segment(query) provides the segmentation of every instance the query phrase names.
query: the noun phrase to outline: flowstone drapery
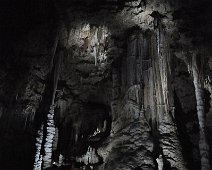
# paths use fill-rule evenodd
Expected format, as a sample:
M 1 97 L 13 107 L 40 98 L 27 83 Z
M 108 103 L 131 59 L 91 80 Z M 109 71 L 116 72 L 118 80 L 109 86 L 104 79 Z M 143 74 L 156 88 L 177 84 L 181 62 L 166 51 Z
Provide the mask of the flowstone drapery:
M 155 36 L 152 37 L 151 48 L 152 54 L 151 61 L 152 59 L 153 75 L 154 88 L 155 100 L 155 106 L 158 128 L 159 133 L 161 137 L 159 140 L 160 146 L 162 150 L 162 154 L 164 155 L 166 160 L 169 162 L 171 167 L 181 170 L 186 169 L 185 163 L 183 159 L 182 150 L 180 142 L 178 138 L 178 134 L 177 129 L 174 118 L 174 107 L 173 90 L 171 87 L 171 74 L 172 76 L 171 67 L 171 55 L 169 45 L 169 38 L 168 36 L 160 24 L 156 30 L 157 37 L 155 41 Z M 159 46 L 160 50 L 154 50 Z
M 211 170 L 212 158 L 210 153 L 212 145 L 212 106 L 212 49 L 212 35 L 211 24 L 212 18 L 212 0 L 150 0 L 59 0 L 9 1 L 5 0 L 0 7 L 1 14 L 0 41 L 0 165 L 0 170 L 12 170 L 71 169 L 80 170 L 84 169 L 103 170 L 152 170 L 156 169 L 201 170 Z M 199 67 L 201 63 L 205 63 L 203 67 Z M 190 66 L 189 73 L 186 65 Z
M 143 169 L 149 169 L 154 168 L 153 154 L 155 156 L 155 160 L 161 155 L 161 160 L 170 168 L 175 168 L 179 170 L 187 170 L 183 157 L 181 145 L 178 136 L 177 127 L 175 123 L 174 101 L 173 90 L 170 83 L 172 78 L 171 65 L 171 55 L 169 47 L 169 38 L 162 26 L 158 24 L 158 28 L 153 32 L 147 32 L 144 34 L 140 31 L 136 31 L 128 40 L 126 61 L 124 58 L 122 64 L 126 65 L 127 78 L 122 76 L 122 91 L 125 95 L 122 99 L 120 94 L 112 103 L 112 110 L 113 118 L 111 135 L 104 147 L 98 150 L 98 153 L 102 156 L 105 163 L 105 169 L 115 168 L 117 170 L 131 167 L 136 168 L 136 166 Z M 122 159 L 127 159 L 120 165 L 110 162 L 113 160 L 119 159 L 116 150 L 124 150 L 126 155 L 128 148 L 134 147 L 127 143 L 128 140 L 138 144 L 134 154 L 139 154 L 141 157 L 145 157 L 148 163 L 143 163 L 142 158 L 138 158 L 134 155 L 134 158 L 128 157 Z M 137 131 L 137 125 L 141 126 L 144 131 L 141 133 L 147 136 L 140 135 L 131 131 L 126 132 L 126 129 L 131 128 Z M 120 71 L 114 71 L 113 81 L 116 85 L 120 75 L 116 74 Z M 131 134 L 139 141 L 131 139 Z M 114 85 L 114 89 L 113 92 L 116 92 L 118 88 Z M 129 164 L 128 159 L 132 159 Z M 152 141 L 152 136 L 155 140 Z M 121 70 L 122 73 L 125 70 Z M 127 89 L 125 93 L 124 89 Z M 146 152 L 147 149 L 148 155 Z

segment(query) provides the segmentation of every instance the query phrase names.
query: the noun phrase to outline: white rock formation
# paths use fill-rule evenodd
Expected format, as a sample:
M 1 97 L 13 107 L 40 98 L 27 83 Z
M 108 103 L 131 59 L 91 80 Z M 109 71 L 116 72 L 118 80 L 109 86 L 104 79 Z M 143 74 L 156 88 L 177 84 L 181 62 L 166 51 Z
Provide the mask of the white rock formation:
M 95 148 L 93 148 L 89 146 L 87 151 L 86 154 L 81 157 L 77 157 L 76 160 L 77 162 L 84 163 L 85 165 L 98 163 L 99 161 L 99 159 L 97 155 L 96 156 L 96 152 Z
M 43 124 L 42 124 L 40 129 L 38 131 L 38 136 L 36 138 L 36 151 L 34 163 L 33 170 L 41 170 L 42 166 L 42 162 L 43 154 L 42 156 L 41 152 L 43 137 Z
M 45 155 L 43 157 L 43 168 L 45 169 L 51 166 L 52 162 L 52 158 L 53 144 L 53 140 L 55 133 L 56 129 L 54 123 L 54 106 L 51 106 L 50 110 L 47 116 L 48 117 L 47 122 L 47 135 L 45 140 L 44 147 Z

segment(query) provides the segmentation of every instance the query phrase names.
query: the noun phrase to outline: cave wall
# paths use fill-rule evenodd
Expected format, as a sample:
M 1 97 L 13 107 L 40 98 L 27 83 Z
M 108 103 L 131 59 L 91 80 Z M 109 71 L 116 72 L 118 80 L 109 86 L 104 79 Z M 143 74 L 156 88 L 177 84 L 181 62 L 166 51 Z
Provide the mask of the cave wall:
M 1 41 L 0 96 L 0 169 L 33 169 L 34 158 L 37 150 L 39 156 L 45 156 L 45 141 L 48 134 L 47 116 L 49 112 L 50 106 L 54 106 L 54 131 L 53 145 L 49 148 L 54 150 L 52 160 L 48 158 L 48 166 L 76 168 L 92 168 L 101 170 L 120 169 L 156 169 L 163 164 L 165 169 L 201 169 L 205 161 L 201 153 L 199 124 L 204 123 L 204 142 L 212 145 L 210 134 L 211 130 L 211 66 L 211 50 L 210 9 L 211 5 L 209 1 L 146 1 L 139 0 L 129 1 L 106 1 L 98 2 L 94 0 L 86 1 L 68 1 L 64 0 L 60 2 L 23 2 L 3 3 L 3 9 L 9 16 L 2 16 Z M 194 68 L 201 72 L 201 89 L 205 95 L 201 98 L 205 121 L 199 122 L 198 112 Z M 61 61 L 59 71 L 54 72 L 58 62 L 58 57 Z M 13 22 L 7 25 L 8 17 L 14 18 Z M 193 62 L 194 54 L 197 58 L 197 68 Z M 11 12 L 7 11 L 16 5 L 18 9 Z M 58 81 L 53 80 L 57 73 Z M 39 139 L 41 149 L 37 148 Z M 211 169 L 207 165 L 205 169 Z M 201 7 L 207 9 L 202 11 Z M 200 62 L 200 58 L 205 60 Z M 198 63 L 202 63 L 201 68 Z M 25 16 L 28 11 L 29 15 Z

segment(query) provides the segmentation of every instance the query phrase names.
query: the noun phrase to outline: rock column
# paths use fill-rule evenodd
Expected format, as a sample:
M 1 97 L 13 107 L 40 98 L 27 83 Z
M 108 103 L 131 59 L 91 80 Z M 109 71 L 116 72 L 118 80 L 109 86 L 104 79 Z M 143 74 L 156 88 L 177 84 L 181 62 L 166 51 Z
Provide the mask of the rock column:
M 199 70 L 197 63 L 197 59 L 196 55 L 193 55 L 192 62 L 192 69 L 193 79 L 195 90 L 196 99 L 197 105 L 197 111 L 199 123 L 199 133 L 200 137 L 199 142 L 199 146 L 201 161 L 201 170 L 210 170 L 209 155 L 209 146 L 206 138 L 205 125 L 206 127 L 205 112 L 204 93 L 204 81 L 202 72 L 201 67 Z M 200 62 L 199 64 L 201 64 Z

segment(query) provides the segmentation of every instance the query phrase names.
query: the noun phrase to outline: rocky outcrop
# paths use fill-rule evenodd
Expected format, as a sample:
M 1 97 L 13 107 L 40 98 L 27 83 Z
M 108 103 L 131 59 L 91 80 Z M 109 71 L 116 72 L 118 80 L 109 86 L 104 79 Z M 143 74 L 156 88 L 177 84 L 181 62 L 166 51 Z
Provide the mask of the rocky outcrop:
M 155 166 L 153 158 L 153 142 L 151 134 L 151 128 L 148 123 L 145 117 L 143 112 L 139 109 L 139 99 L 138 92 L 141 90 L 139 85 L 135 85 L 130 88 L 125 97 L 123 101 L 114 101 L 113 106 L 113 119 L 111 133 L 110 137 L 105 141 L 102 147 L 98 149 L 98 154 L 103 157 L 104 165 L 104 170 L 111 169 L 121 170 L 128 169 L 134 169 L 138 168 L 145 169 L 154 169 Z
M 0 36 L 2 37 L 0 49 L 0 109 L 0 169 L 15 170 L 32 169 L 34 159 L 34 169 L 61 169 L 65 166 L 78 169 L 85 168 L 99 170 L 114 170 L 165 169 L 186 169 L 199 170 L 201 161 L 202 169 L 210 169 L 209 162 L 209 155 L 210 135 L 207 143 L 207 128 L 211 130 L 211 109 L 209 103 L 211 99 L 211 54 L 212 34 L 210 29 L 212 16 L 210 12 L 211 2 L 207 0 L 200 1 L 178 0 L 174 1 L 160 0 L 80 0 L 40 1 L 13 1 L 0 7 L 3 15 L 6 19 L 1 20 Z M 200 69 L 199 55 L 205 57 L 204 66 Z M 190 65 L 191 55 L 197 55 Z

